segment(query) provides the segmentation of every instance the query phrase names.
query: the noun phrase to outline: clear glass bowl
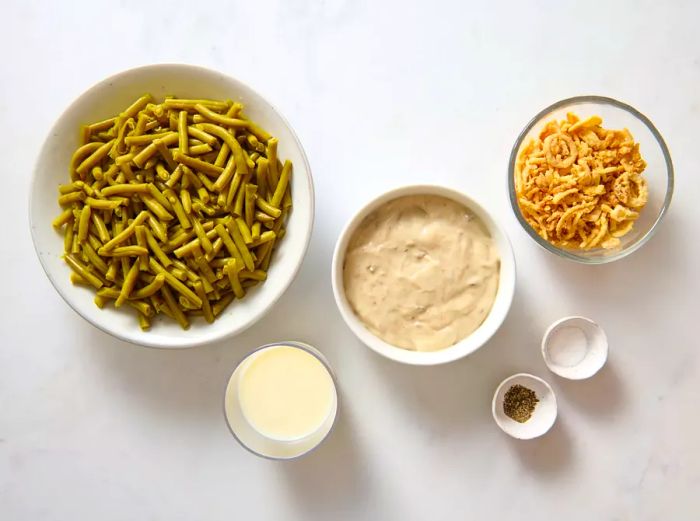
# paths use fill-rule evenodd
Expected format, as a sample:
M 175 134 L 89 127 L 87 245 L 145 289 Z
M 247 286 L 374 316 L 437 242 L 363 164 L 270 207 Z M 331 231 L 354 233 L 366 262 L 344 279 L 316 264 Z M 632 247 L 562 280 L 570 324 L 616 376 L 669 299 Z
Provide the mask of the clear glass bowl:
M 587 264 L 601 264 L 614 261 L 625 257 L 638 249 L 651 238 L 669 207 L 674 187 L 674 172 L 669 150 L 660 133 L 648 118 L 633 107 L 614 99 L 606 97 L 588 95 L 574 97 L 556 102 L 538 113 L 525 127 L 519 135 L 511 152 L 508 170 L 508 183 L 511 205 L 516 217 L 526 232 L 541 246 L 548 251 L 574 261 Z M 537 135 L 546 122 L 552 119 L 565 119 L 567 112 L 573 112 L 583 118 L 598 114 L 602 118 L 604 127 L 614 129 L 628 128 L 640 146 L 640 151 L 647 164 L 644 176 L 648 182 L 649 198 L 632 230 L 620 239 L 621 243 L 618 247 L 606 250 L 602 248 L 587 250 L 565 249 L 557 247 L 540 237 L 524 218 L 519 207 L 514 185 L 515 163 L 522 147 Z

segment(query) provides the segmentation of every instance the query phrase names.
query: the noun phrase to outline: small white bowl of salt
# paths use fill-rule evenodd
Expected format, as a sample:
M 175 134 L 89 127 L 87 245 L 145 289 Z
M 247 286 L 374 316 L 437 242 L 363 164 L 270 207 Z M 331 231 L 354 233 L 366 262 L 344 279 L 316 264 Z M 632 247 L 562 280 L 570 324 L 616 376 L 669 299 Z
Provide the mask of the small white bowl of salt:
M 590 319 L 580 316 L 570 316 L 561 319 L 553 323 L 544 334 L 541 347 L 545 362 L 550 371 L 564 378 L 575 380 L 586 379 L 597 373 L 606 362 L 608 353 L 608 341 L 605 333 L 599 325 Z

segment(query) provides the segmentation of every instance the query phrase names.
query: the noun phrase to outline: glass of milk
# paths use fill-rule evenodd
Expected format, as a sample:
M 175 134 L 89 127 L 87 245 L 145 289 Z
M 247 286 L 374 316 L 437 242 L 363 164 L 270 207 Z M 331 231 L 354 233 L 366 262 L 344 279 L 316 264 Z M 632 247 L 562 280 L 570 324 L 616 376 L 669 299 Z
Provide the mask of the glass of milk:
M 338 395 L 334 376 L 328 362 L 319 351 L 308 345 L 297 342 L 282 342 L 261 346 L 245 357 L 234 370 L 226 388 L 224 403 L 224 411 L 229 428 L 236 439 L 247 449 L 260 456 L 272 459 L 291 459 L 304 455 L 319 445 L 327 436 L 334 425 L 338 407 Z

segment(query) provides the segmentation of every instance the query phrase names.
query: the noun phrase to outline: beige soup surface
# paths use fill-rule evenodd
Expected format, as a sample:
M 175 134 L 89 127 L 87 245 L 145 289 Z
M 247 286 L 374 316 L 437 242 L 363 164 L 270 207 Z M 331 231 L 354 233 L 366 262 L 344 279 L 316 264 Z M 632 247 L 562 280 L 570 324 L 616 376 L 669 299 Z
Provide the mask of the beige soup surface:
M 343 276 L 346 295 L 354 312 L 369 330 L 388 343 L 408 350 L 431 351 L 447 348 L 468 336 L 480 326 L 492 308 L 498 288 L 500 260 L 495 242 L 480 219 L 464 206 L 448 198 L 431 195 L 414 195 L 397 198 L 381 206 L 365 218 L 352 237 L 345 255 Z

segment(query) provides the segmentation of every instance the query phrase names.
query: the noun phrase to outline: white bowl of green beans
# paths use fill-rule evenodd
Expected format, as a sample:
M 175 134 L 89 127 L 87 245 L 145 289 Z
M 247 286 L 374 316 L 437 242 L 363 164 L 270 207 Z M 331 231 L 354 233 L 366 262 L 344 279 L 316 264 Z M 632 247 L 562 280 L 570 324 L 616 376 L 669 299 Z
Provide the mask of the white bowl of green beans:
M 261 319 L 292 283 L 301 265 L 311 236 L 314 212 L 314 193 L 310 169 L 304 150 L 291 126 L 272 105 L 247 85 L 216 71 L 190 65 L 160 64 L 127 70 L 102 81 L 78 97 L 56 121 L 38 155 L 30 190 L 30 227 L 37 255 L 49 280 L 71 308 L 96 327 L 122 340 L 149 347 L 182 348 L 209 343 L 240 333 Z

